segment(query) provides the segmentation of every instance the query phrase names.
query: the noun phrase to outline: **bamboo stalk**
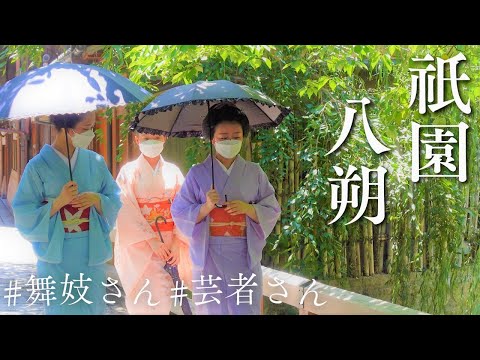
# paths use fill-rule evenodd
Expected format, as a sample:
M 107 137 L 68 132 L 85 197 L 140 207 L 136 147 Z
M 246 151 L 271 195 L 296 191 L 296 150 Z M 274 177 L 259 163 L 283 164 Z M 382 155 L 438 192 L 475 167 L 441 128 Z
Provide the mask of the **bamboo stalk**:
M 277 198 L 281 211 L 282 214 L 283 212 L 283 191 L 284 193 L 283 186 L 283 179 L 279 178 L 278 180 L 277 178 L 277 195 L 276 193 Z M 275 227 L 275 233 L 278 235 L 282 234 L 281 233 L 281 221 L 278 221 Z M 283 168 L 283 162 L 280 162 L 279 167 L 280 165 L 280 173 L 282 172 Z
M 335 278 L 335 263 L 334 258 L 335 260 L 335 253 L 332 258 L 332 256 L 328 255 L 328 251 L 327 254 L 326 258 L 327 262 L 328 276 L 333 278 L 334 276 Z M 335 235 L 333 229 L 333 227 L 329 226 L 326 231 L 331 235 L 331 239 L 335 239 Z M 334 241 L 336 240 L 331 240 Z
M 246 147 L 245 156 L 245 160 L 250 161 L 252 161 L 251 141 L 251 136 L 248 136 L 245 143 L 245 149 Z
M 380 229 L 377 235 L 378 243 L 378 272 L 381 273 L 385 272 L 384 264 L 385 248 L 387 245 L 386 226 L 386 222 L 385 222 L 381 224 Z
M 328 277 L 328 255 L 326 250 L 323 250 L 322 256 L 323 264 L 323 277 L 326 278 Z
M 411 242 L 411 254 L 410 271 L 414 272 L 416 270 L 418 262 L 418 239 L 416 235 L 415 237 L 415 226 L 413 222 L 410 217 L 409 223 L 410 221 L 409 231 Z M 413 182 L 410 182 L 410 190 L 412 194 L 412 198 L 414 195 L 414 186 Z M 410 198 L 409 199 L 410 208 L 412 208 L 413 207 L 414 199 Z
M 284 182 L 283 186 L 284 190 L 283 195 L 283 202 L 285 207 L 287 206 L 288 200 L 290 196 L 289 191 L 290 188 L 289 183 L 289 176 L 288 172 L 289 168 L 288 159 L 284 165 L 285 167 L 285 174 L 283 178 L 283 182 Z
M 361 255 L 360 242 L 358 241 L 355 242 L 356 260 L 356 277 L 360 277 L 362 273 L 361 260 Z
M 389 236 L 387 238 L 387 252 L 386 269 L 386 273 L 389 274 L 392 272 L 393 252 L 393 241 L 391 237 Z M 390 231 L 389 226 L 391 225 L 387 225 L 387 235 L 391 235 L 390 234 Z
M 370 274 L 370 256 L 369 252 L 368 235 L 368 231 L 366 221 L 368 220 L 364 220 L 364 224 L 361 225 L 362 232 L 363 238 L 361 249 L 362 249 L 363 271 L 363 275 L 365 276 L 369 276 Z
M 368 220 L 367 227 L 368 240 L 369 260 L 369 271 L 370 275 L 375 275 L 374 258 L 373 235 L 373 225 L 374 224 L 369 221 Z
M 425 219 L 424 228 L 424 234 L 426 234 L 425 239 L 424 237 L 425 244 L 426 254 L 425 265 L 426 263 L 426 268 L 429 268 L 432 262 L 433 254 L 433 245 L 428 235 L 429 229 L 429 223 L 428 219 L 430 208 L 430 197 L 429 192 L 427 187 L 425 194 L 425 210 L 424 221 Z
M 425 254 L 424 247 L 423 245 L 424 241 L 422 241 L 421 254 L 419 257 L 419 269 L 422 270 L 424 269 L 424 264 Z M 424 217 L 422 213 L 421 216 L 419 220 L 420 221 L 420 225 L 419 226 L 422 232 L 422 239 L 424 239 L 423 231 L 424 229 Z M 420 248 L 420 243 L 419 245 L 419 250 Z
M 295 192 L 295 176 L 294 172 L 295 170 L 294 165 L 294 161 L 292 157 L 289 161 L 288 166 L 288 174 L 290 198 Z M 292 204 L 291 207 L 291 209 L 292 215 L 295 210 L 295 204 Z
M 379 226 L 372 226 L 372 233 L 373 231 L 372 238 L 373 259 L 374 267 L 374 274 L 378 274 L 380 272 L 379 267 L 379 245 L 378 236 L 379 228 L 380 230 L 382 224 L 377 225 Z
M 347 241 L 348 242 L 347 249 L 347 276 L 350 277 L 357 277 L 357 255 L 356 242 L 352 239 L 349 237 Z
M 295 163 L 294 162 L 295 172 L 295 177 L 294 182 L 295 188 L 295 192 L 299 190 L 300 184 L 299 186 L 300 180 L 300 163 L 299 158 L 298 151 L 295 151 L 294 159 Z M 301 144 L 300 145 L 299 143 L 298 148 L 301 148 Z
M 334 260 L 334 274 L 335 278 L 340 278 L 341 276 L 341 255 L 336 252 L 335 251 Z M 339 240 L 341 241 L 341 237 Z M 343 247 L 342 248 L 343 250 Z
M 399 238 L 400 240 L 398 241 L 406 241 L 406 245 L 403 249 L 401 260 L 403 261 L 403 267 L 407 269 L 409 268 L 409 257 L 411 249 L 412 240 L 410 230 L 410 221 L 406 218 L 405 217 L 403 222 L 402 220 L 402 234 Z

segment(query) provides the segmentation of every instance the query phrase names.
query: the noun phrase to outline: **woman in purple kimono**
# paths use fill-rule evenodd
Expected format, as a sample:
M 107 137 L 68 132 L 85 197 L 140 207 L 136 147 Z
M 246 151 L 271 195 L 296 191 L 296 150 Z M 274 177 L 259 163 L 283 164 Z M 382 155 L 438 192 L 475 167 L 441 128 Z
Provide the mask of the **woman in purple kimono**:
M 260 314 L 262 294 L 262 274 L 261 265 L 262 251 L 266 243 L 266 239 L 273 229 L 280 215 L 280 207 L 275 196 L 275 192 L 266 175 L 258 164 L 244 160 L 239 154 L 243 138 L 249 134 L 249 121 L 244 113 L 232 104 L 223 103 L 212 107 L 203 123 L 203 130 L 205 137 L 210 139 L 215 149 L 214 169 L 215 189 L 212 189 L 211 169 L 212 163 L 210 155 L 203 163 L 193 166 L 188 173 L 180 191 L 172 204 L 171 211 L 175 224 L 190 240 L 190 250 L 193 266 L 193 296 L 196 314 Z M 222 209 L 215 205 L 223 205 Z

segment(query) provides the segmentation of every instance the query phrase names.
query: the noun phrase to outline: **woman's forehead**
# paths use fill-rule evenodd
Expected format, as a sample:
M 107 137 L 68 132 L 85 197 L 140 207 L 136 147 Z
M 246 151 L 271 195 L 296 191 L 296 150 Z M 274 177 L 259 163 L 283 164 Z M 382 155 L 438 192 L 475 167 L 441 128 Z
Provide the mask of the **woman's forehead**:
M 220 122 L 216 127 L 216 131 L 219 132 L 242 132 L 242 125 L 236 122 Z
M 163 139 L 164 137 L 163 135 L 153 134 L 139 133 L 138 136 L 143 139 Z

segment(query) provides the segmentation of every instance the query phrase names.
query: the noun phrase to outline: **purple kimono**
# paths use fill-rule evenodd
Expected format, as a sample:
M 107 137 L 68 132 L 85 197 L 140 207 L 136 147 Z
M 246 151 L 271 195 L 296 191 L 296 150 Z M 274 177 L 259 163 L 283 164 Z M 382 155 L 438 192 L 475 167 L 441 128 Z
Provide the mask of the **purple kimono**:
M 216 159 L 214 160 L 215 186 L 221 199 L 240 200 L 254 205 L 259 222 L 258 224 L 247 216 L 245 236 L 210 236 L 210 215 L 197 224 L 195 222 L 201 207 L 206 201 L 206 193 L 211 189 L 211 161 L 210 156 L 202 163 L 191 168 L 171 207 L 172 216 L 176 225 L 184 235 L 190 239 L 190 253 L 193 265 L 193 298 L 197 314 L 259 314 L 262 295 L 262 274 L 260 262 L 262 257 L 262 251 L 266 243 L 266 239 L 273 229 L 280 215 L 280 207 L 275 196 L 275 192 L 266 175 L 258 164 L 245 161 L 239 154 L 232 166 L 229 176 Z M 201 284 L 202 275 L 205 280 Z

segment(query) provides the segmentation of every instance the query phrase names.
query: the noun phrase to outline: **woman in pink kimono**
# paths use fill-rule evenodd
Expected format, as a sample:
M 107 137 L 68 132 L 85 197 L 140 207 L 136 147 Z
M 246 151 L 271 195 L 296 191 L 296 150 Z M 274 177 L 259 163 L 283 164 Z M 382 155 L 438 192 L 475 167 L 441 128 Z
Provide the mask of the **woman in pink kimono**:
M 211 108 L 204 122 L 204 137 L 210 138 L 209 124 L 213 128 L 211 141 L 215 149 L 214 169 L 215 189 L 212 189 L 212 162 L 210 156 L 202 163 L 191 168 L 179 193 L 173 202 L 171 210 L 175 223 L 184 234 L 190 238 L 190 252 L 193 268 L 193 296 L 196 314 L 260 314 L 262 294 L 262 272 L 260 263 L 266 239 L 273 229 L 280 215 L 280 207 L 275 196 L 275 192 L 266 175 L 258 164 L 244 160 L 239 154 L 243 138 L 249 133 L 249 123 L 245 114 L 233 105 L 228 103 L 217 105 Z M 215 206 L 224 204 L 222 208 Z
M 164 160 L 160 155 L 167 137 L 159 135 L 135 133 L 135 141 L 138 145 L 142 154 L 135 160 L 124 165 L 118 174 L 117 182 L 121 189 L 122 206 L 117 219 L 115 243 L 115 265 L 126 296 L 126 306 L 129 314 L 169 314 L 171 306 L 171 299 L 173 284 L 171 277 L 163 268 L 166 262 L 172 265 L 178 265 L 179 273 L 186 286 L 191 286 L 191 266 L 187 239 L 177 230 L 170 213 L 170 206 L 185 179 L 177 166 Z M 159 220 L 158 224 L 165 243 L 162 243 L 155 226 L 155 219 L 160 215 L 167 219 L 166 223 Z

